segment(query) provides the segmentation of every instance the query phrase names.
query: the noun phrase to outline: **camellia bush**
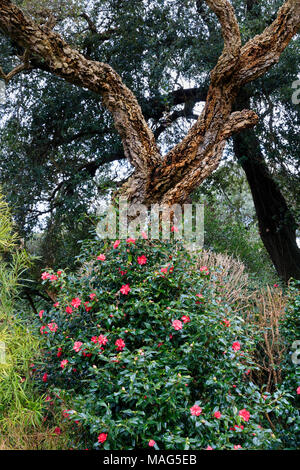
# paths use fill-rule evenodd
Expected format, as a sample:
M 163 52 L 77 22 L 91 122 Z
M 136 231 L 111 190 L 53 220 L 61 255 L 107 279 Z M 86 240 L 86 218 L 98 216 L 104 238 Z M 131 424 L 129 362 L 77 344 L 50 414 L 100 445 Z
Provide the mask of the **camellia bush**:
M 39 311 L 39 327 L 44 343 L 44 364 L 35 377 L 47 388 L 49 406 L 61 407 L 64 419 L 74 421 L 74 434 L 81 449 L 136 449 L 152 447 L 158 449 L 270 449 L 285 448 L 283 427 L 299 429 L 299 415 L 296 408 L 298 383 L 290 383 L 290 390 L 279 388 L 270 393 L 250 380 L 250 372 L 260 366 L 255 363 L 255 350 L 263 335 L 245 322 L 237 310 L 225 304 L 212 287 L 213 274 L 206 265 L 195 270 L 196 255 L 190 254 L 179 244 L 171 241 L 167 243 L 152 242 L 142 238 L 137 240 L 131 238 L 120 241 L 89 240 L 83 243 L 76 272 L 46 270 L 42 275 L 43 283 L 57 296 L 53 308 Z M 295 439 L 290 439 L 288 447 L 297 446 Z

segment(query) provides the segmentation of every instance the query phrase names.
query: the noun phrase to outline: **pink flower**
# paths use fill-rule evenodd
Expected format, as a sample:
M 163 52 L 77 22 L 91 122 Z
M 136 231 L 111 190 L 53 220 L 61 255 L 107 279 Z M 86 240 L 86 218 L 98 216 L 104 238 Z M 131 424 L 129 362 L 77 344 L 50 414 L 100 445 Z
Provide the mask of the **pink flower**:
M 191 415 L 195 416 L 199 416 L 202 412 L 202 408 L 199 406 L 195 404 L 196 405 L 194 405 L 190 408 L 191 414 Z
M 47 325 L 50 330 L 50 331 L 55 332 L 57 331 L 58 327 L 58 325 L 54 322 L 52 322 Z
M 43 315 L 45 311 L 44 310 L 40 310 L 38 314 L 40 319 L 42 319 Z
M 226 327 L 230 327 L 230 321 L 225 318 L 222 320 L 224 324 Z
M 87 302 L 84 302 L 84 304 L 86 312 L 89 312 L 92 308 L 89 304 L 88 300 Z
M 242 449 L 241 445 L 234 445 L 234 450 L 238 450 Z
M 200 272 L 204 272 L 208 271 L 208 270 L 207 266 L 203 266 L 201 267 L 200 268 Z
M 60 366 L 63 370 L 64 369 L 68 362 L 68 360 L 66 359 L 64 360 L 62 360 L 60 364 Z
M 125 346 L 125 341 L 124 343 L 123 339 L 117 339 L 115 343 L 115 344 L 117 347 L 117 351 L 121 351 L 123 350 Z
M 166 268 L 161 268 L 161 272 L 165 274 L 169 273 L 168 272 L 168 267 L 164 267 Z
M 56 302 L 54 305 L 55 308 L 59 307 L 59 302 Z
M 149 440 L 148 446 L 149 445 L 150 447 L 154 447 L 156 443 L 153 439 Z
M 42 380 L 43 382 L 47 382 L 48 374 L 46 373 L 45 372 L 42 378 Z
M 245 409 L 243 409 L 239 411 L 239 416 L 241 416 L 244 420 L 244 421 L 248 422 L 250 417 L 250 413 Z
M 275 289 L 276 288 L 280 286 L 278 284 L 274 284 Z
M 176 226 L 172 226 L 171 228 L 171 232 L 178 232 L 179 230 Z
M 172 326 L 173 326 L 176 331 L 177 329 L 177 331 L 182 329 L 183 326 L 181 321 L 179 320 L 175 320 L 172 322 Z
M 213 448 L 212 447 L 208 445 L 206 449 L 204 450 L 213 450 Z
M 147 233 L 145 231 L 141 231 L 142 238 L 143 237 L 146 241 L 148 238 Z
M 127 244 L 135 244 L 135 239 L 134 239 L 130 237 L 126 240 Z
M 143 256 L 138 256 L 137 261 L 139 265 L 145 265 L 147 263 L 147 259 L 145 255 L 141 255 Z
M 108 341 L 107 337 L 105 337 L 105 336 L 101 334 L 102 335 L 99 335 L 98 339 L 98 343 L 101 345 L 106 345 Z M 125 343 L 124 344 L 125 346 Z
M 47 272 L 43 272 L 41 276 L 42 280 L 45 280 L 50 278 L 50 274 Z
M 300 392 L 300 386 L 299 386 L 296 391 L 296 392 L 299 396 Z
M 96 294 L 95 293 L 91 293 L 89 296 L 91 300 L 94 300 L 96 298 Z
M 81 347 L 83 343 L 79 341 L 76 341 L 74 344 L 73 348 L 77 353 L 80 352 L 81 348 Z
M 54 430 L 54 432 L 56 435 L 60 435 L 62 432 L 60 428 L 58 427 L 57 426 Z
M 97 336 L 93 336 L 91 339 L 91 342 L 96 343 L 94 344 L 98 343 L 98 337 Z
M 72 300 L 71 304 L 74 308 L 78 308 L 80 306 L 81 302 L 81 300 L 77 297 L 73 299 Z
M 232 348 L 235 352 L 236 351 L 240 350 L 241 346 L 239 342 L 237 341 L 232 344 Z
M 121 241 L 120 240 L 116 240 L 114 243 L 113 247 L 114 249 L 118 248 L 119 244 L 120 246 Z
M 57 357 L 59 358 L 62 354 L 62 348 L 60 347 L 58 348 Z
M 245 373 L 245 375 L 249 375 L 251 371 L 249 368 Z
M 66 313 L 70 314 L 74 311 L 73 310 L 71 306 L 67 306 L 69 307 L 66 307 Z
M 220 411 L 216 411 L 214 414 L 214 417 L 218 419 L 220 419 L 222 415 L 221 415 Z
M 184 314 L 181 318 L 181 320 L 185 323 L 191 322 L 190 321 L 190 317 L 185 315 Z
M 130 291 L 131 290 L 129 284 L 125 284 L 127 285 L 122 285 L 121 290 L 120 288 L 120 292 L 124 295 L 127 295 Z
M 41 326 L 40 331 L 40 332 L 43 336 L 43 334 L 48 334 L 47 327 L 45 326 Z
M 100 443 L 104 443 L 107 439 L 107 433 L 100 433 L 98 437 L 98 442 Z
M 99 254 L 101 255 L 97 256 L 97 260 L 104 261 L 106 260 L 106 256 L 103 254 Z
M 58 277 L 55 275 L 51 275 L 50 277 L 50 281 L 54 281 L 58 280 Z

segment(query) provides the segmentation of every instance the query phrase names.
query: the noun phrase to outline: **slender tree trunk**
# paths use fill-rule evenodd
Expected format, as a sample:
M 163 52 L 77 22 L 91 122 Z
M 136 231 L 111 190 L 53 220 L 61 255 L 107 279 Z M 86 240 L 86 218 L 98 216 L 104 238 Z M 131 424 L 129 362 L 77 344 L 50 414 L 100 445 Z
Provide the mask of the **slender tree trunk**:
M 235 156 L 245 172 L 251 191 L 257 215 L 260 234 L 262 240 L 279 275 L 283 280 L 287 281 L 292 277 L 296 279 L 300 279 L 300 250 L 296 242 L 296 222 L 278 185 L 274 180 L 266 164 L 260 145 L 259 141 L 253 129 L 247 129 L 233 136 L 234 148 Z M 249 99 L 240 95 L 237 105 L 238 108 L 249 106 Z

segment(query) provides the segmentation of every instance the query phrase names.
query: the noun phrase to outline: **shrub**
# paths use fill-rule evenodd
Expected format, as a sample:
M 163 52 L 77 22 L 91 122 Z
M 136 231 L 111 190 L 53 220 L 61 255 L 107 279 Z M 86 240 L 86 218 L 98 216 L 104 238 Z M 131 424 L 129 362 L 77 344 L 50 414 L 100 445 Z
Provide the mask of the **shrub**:
M 254 360 L 256 348 L 262 337 L 225 299 L 222 303 L 214 275 L 206 266 L 195 269 L 197 256 L 189 255 L 179 243 L 160 243 L 129 239 L 116 244 L 95 240 L 84 242 L 78 261 L 80 268 L 76 273 L 46 271 L 42 275 L 43 282 L 58 294 L 53 308 L 39 312 L 39 327 L 44 343 L 44 366 L 37 377 L 44 382 L 52 399 L 60 406 L 65 405 L 64 416 L 77 424 L 76 437 L 80 436 L 80 444 L 83 448 L 128 449 L 151 447 L 162 449 L 274 449 L 283 447 L 284 443 L 269 417 L 277 410 L 290 409 L 289 394 L 283 389 L 269 393 L 251 381 L 251 372 L 259 367 Z

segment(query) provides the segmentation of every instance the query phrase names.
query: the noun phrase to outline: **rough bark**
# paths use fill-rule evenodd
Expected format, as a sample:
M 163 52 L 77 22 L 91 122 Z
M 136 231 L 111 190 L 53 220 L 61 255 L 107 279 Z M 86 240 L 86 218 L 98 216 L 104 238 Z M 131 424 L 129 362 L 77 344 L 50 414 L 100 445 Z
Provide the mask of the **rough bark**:
M 9 0 L 0 0 L 0 30 L 26 51 L 27 66 L 38 67 L 56 75 L 76 85 L 87 88 L 102 96 L 103 103 L 112 114 L 116 128 L 121 137 L 125 155 L 136 169 L 133 175 L 121 189 L 131 202 L 150 204 L 156 202 L 171 204 L 185 202 L 189 195 L 219 164 L 226 141 L 231 135 L 256 124 L 258 119 L 255 113 L 247 109 L 232 112 L 234 102 L 240 88 L 246 83 L 260 76 L 279 60 L 280 55 L 300 26 L 300 4 L 298 0 L 287 0 L 280 9 L 274 22 L 261 34 L 255 37 L 242 47 L 238 23 L 231 3 L 227 0 L 205 0 L 212 11 L 218 16 L 224 41 L 224 49 L 215 67 L 211 73 L 211 81 L 203 112 L 182 141 L 163 157 L 158 150 L 153 133 L 148 127 L 139 105 L 133 93 L 126 87 L 117 73 L 107 64 L 90 60 L 69 46 L 61 37 L 46 26 L 37 25 Z
M 249 129 L 233 136 L 234 148 L 235 156 L 245 172 L 252 195 L 256 211 L 261 238 L 279 275 L 283 280 L 287 281 L 292 277 L 296 279 L 300 279 L 300 250 L 296 241 L 296 230 L 297 224 L 278 185 L 272 176 L 266 164 L 263 154 L 261 150 L 259 141 L 253 129 Z M 237 107 L 242 108 L 248 105 L 250 100 L 241 94 L 237 100 Z

